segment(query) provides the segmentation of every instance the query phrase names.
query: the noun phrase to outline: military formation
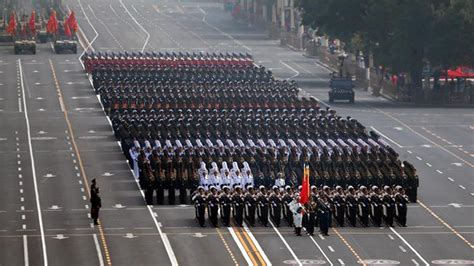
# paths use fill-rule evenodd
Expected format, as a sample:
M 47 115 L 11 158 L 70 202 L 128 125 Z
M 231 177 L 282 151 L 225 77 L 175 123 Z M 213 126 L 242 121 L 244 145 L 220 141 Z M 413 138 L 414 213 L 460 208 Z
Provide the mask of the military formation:
M 207 189 L 200 185 L 192 196 L 196 211 L 196 219 L 200 226 L 206 226 L 206 217 L 210 226 L 218 227 L 221 223 L 224 226 L 236 225 L 242 227 L 244 222 L 252 227 L 258 224 L 267 227 L 270 223 L 274 226 L 278 227 L 283 224 L 295 227 L 295 234 L 300 235 L 302 227 L 309 235 L 313 235 L 315 226 L 319 226 L 321 234 L 327 235 L 329 227 L 336 226 L 343 227 L 347 225 L 354 227 L 359 226 L 365 227 L 372 226 L 379 227 L 383 226 L 392 227 L 396 224 L 405 227 L 407 220 L 407 205 L 409 201 L 404 189 L 400 185 L 393 188 L 386 186 L 382 188 L 373 185 L 370 189 L 362 185 L 357 191 L 352 185 L 345 189 L 340 186 L 331 189 L 328 185 L 319 189 L 315 186 L 311 186 L 310 201 L 305 204 L 301 204 L 299 195 L 301 186 L 294 190 L 291 186 L 280 187 L 276 185 L 269 189 L 264 186 L 256 187 L 248 184 L 245 189 L 240 184 L 233 187 L 225 185 L 221 188 L 212 185 Z
M 206 208 L 213 225 L 217 225 L 217 210 L 222 207 L 221 214 L 224 224 L 228 224 L 231 210 L 238 225 L 248 213 L 246 198 L 253 198 L 256 214 L 289 217 L 290 210 L 283 208 L 283 196 L 295 199 L 287 190 L 297 190 L 301 183 L 304 167 L 308 165 L 310 184 L 318 191 L 324 191 L 326 196 L 315 198 L 312 204 L 294 209 L 298 213 L 318 212 L 326 201 L 332 217 L 340 218 L 343 212 L 351 224 L 355 225 L 355 216 L 361 217 L 361 225 L 368 226 L 368 217 L 373 217 L 375 225 L 380 226 L 383 217 L 398 217 L 394 203 L 385 208 L 383 203 L 390 201 L 380 194 L 380 201 L 363 193 L 378 193 L 382 190 L 396 202 L 396 195 L 388 190 L 395 189 L 411 202 L 416 202 L 418 182 L 416 170 L 409 162 L 402 162 L 394 150 L 374 132 L 368 132 L 362 124 L 352 117 L 342 117 L 330 108 L 322 109 L 315 98 L 299 97 L 299 89 L 294 81 L 275 80 L 271 72 L 264 67 L 255 65 L 251 55 L 231 53 L 122 52 L 116 53 L 93 52 L 84 54 L 82 60 L 105 111 L 111 121 L 114 132 L 146 197 L 147 204 L 162 204 L 189 203 L 191 193 L 196 207 L 196 214 L 202 226 Z M 272 209 L 272 198 L 282 200 L 281 211 Z M 335 208 L 339 202 L 338 198 L 344 198 L 344 212 Z M 258 194 L 264 195 L 264 203 L 258 203 Z M 268 210 L 258 209 L 259 205 L 268 206 Z M 385 223 L 390 226 L 394 223 L 388 218 Z M 271 196 L 261 191 L 272 190 Z M 381 207 L 371 209 L 374 204 Z M 253 218 L 248 222 L 253 225 Z

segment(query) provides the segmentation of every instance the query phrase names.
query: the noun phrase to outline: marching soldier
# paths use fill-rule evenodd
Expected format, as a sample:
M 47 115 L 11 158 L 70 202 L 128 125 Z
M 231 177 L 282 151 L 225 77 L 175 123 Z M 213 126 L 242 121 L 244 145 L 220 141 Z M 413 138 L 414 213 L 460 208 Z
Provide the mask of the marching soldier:
M 407 210 L 408 198 L 405 194 L 404 190 L 401 186 L 397 186 L 396 189 L 397 189 L 397 193 L 395 194 L 396 212 L 396 219 L 399 224 L 403 227 L 406 227 L 407 217 Z
M 257 202 L 255 196 L 256 198 L 255 192 L 253 186 L 251 186 L 251 185 L 247 187 L 247 192 L 244 199 L 245 203 L 245 218 L 248 222 L 251 227 L 255 226 L 255 222 L 256 202 Z
M 361 222 L 364 227 L 368 227 L 369 223 L 369 214 L 370 200 L 368 196 L 367 188 L 365 186 L 361 186 L 358 198 L 358 206 L 359 210 L 358 215 Z
M 205 216 L 206 202 L 206 198 L 204 192 L 204 188 L 200 186 L 199 186 L 195 194 L 192 198 L 193 203 L 194 201 L 196 219 L 201 227 L 205 227 Z
M 379 189 L 377 186 L 372 186 L 372 193 L 370 197 L 371 207 L 371 211 L 370 215 L 375 226 L 380 227 L 382 222 L 383 206 L 383 205 Z
M 267 227 L 268 223 L 268 213 L 269 203 L 266 194 L 265 187 L 263 186 L 259 186 L 260 191 L 257 197 L 257 215 L 261 224 L 266 227 Z
M 314 234 L 314 229 L 316 222 L 316 217 L 317 203 L 315 202 L 310 202 L 308 205 L 307 211 L 306 211 L 305 215 L 307 215 L 306 226 L 305 224 L 306 232 L 311 236 L 315 235 Z
M 271 217 L 277 227 L 281 226 L 280 225 L 282 208 L 282 200 L 280 194 L 279 187 L 275 186 L 273 188 L 273 192 L 269 198 L 270 205 L 270 209 Z
M 290 204 L 293 200 L 293 192 L 290 186 L 286 186 L 285 189 L 285 193 L 282 198 L 283 204 L 284 204 L 283 213 L 284 218 L 289 226 L 292 227 L 293 225 L 293 214 L 290 208 Z
M 395 201 L 394 201 L 391 188 L 389 186 L 385 186 L 384 188 L 385 192 L 383 196 L 384 212 L 383 210 L 384 215 L 384 219 L 386 226 L 391 227 L 393 227 L 394 214 L 395 210 Z
M 330 203 L 328 200 L 328 196 L 326 195 L 321 195 L 319 198 L 317 205 L 318 211 L 318 217 L 321 235 L 328 236 L 328 232 L 330 224 L 331 215 L 330 214 Z
M 220 196 L 219 200 L 220 204 L 220 210 L 221 218 L 223 223 L 226 227 L 230 226 L 230 220 L 231 210 L 232 200 L 230 194 L 230 190 L 228 186 L 224 186 L 223 188 L 223 192 Z
M 234 218 L 237 225 L 241 227 L 243 223 L 244 201 L 243 200 L 241 192 L 241 188 L 238 184 L 235 188 L 235 189 L 234 193 L 232 197 L 233 213 Z
M 208 213 L 210 222 L 214 227 L 218 227 L 218 218 L 219 202 L 219 198 L 217 194 L 217 190 L 214 186 L 210 186 L 210 193 L 207 198 Z
M 333 202 L 335 210 L 334 211 L 334 215 L 339 226 L 344 227 L 345 214 L 346 206 L 345 200 L 344 193 L 341 186 L 336 186 L 336 191 L 333 197 Z
M 145 196 L 146 204 L 149 205 L 153 205 L 153 195 L 156 188 L 156 179 L 149 163 L 146 163 L 144 172 L 144 176 L 145 182 L 144 181 L 145 191 Z
M 348 218 L 350 224 L 354 227 L 356 226 L 356 222 L 358 206 L 358 201 L 356 193 L 354 187 L 350 186 L 348 188 L 348 193 L 346 194 L 346 198 L 345 200 L 347 209 L 346 214 Z

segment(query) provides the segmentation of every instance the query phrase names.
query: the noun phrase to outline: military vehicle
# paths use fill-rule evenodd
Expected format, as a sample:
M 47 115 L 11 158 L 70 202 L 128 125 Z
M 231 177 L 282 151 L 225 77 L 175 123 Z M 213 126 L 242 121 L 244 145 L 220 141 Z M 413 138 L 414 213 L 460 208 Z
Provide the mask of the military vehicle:
M 348 100 L 349 102 L 350 103 L 354 103 L 355 98 L 354 87 L 355 87 L 354 83 L 350 77 L 338 77 L 334 75 L 333 75 L 330 80 L 329 84 L 330 90 L 328 93 L 329 97 L 329 102 L 332 103 L 336 100 Z

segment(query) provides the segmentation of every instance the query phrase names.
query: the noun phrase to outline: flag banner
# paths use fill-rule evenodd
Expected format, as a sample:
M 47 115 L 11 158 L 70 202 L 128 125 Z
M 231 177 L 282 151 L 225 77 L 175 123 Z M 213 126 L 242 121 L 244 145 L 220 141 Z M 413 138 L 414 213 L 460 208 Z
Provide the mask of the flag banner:
M 304 171 L 302 183 L 302 188 L 300 194 L 300 203 L 304 205 L 304 204 L 308 203 L 310 194 L 310 190 L 309 173 L 309 168 L 306 164 L 304 167 Z

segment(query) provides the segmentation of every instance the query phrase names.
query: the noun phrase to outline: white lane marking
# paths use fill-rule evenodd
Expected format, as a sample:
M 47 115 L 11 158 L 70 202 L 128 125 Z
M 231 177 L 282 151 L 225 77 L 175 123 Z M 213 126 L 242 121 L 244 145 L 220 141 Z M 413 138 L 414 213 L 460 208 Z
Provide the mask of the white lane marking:
M 436 146 L 444 151 L 449 154 L 468 165 L 472 168 L 474 168 L 474 164 L 471 163 L 467 161 L 435 142 L 418 132 L 399 119 L 384 111 L 378 108 L 375 108 L 377 111 L 396 121 L 401 124 L 414 133 L 422 138 Z
M 29 266 L 29 259 L 28 248 L 28 244 L 27 235 L 23 235 L 23 240 L 24 256 L 24 264 L 25 266 Z
M 443 172 L 437 169 L 436 172 L 440 173 L 438 174 L 443 174 Z
M 415 266 L 419 266 L 419 264 L 415 259 L 411 259 L 411 260 L 414 264 Z
M 407 252 L 406 249 L 405 249 L 400 245 L 399 244 L 399 248 L 402 252 L 406 253 Z
M 95 33 L 95 35 L 91 42 L 88 41 L 85 34 L 79 26 L 79 29 L 85 38 L 86 38 L 87 46 L 86 46 L 81 54 L 78 59 L 84 69 L 84 66 L 81 59 L 82 57 L 89 48 L 94 51 L 94 47 L 93 49 L 92 45 L 99 36 L 99 34 L 95 28 L 92 24 L 88 16 L 85 11 L 83 6 L 81 2 L 81 0 L 78 0 L 78 2 L 83 13 L 88 23 Z
M 425 164 L 429 167 L 431 167 L 433 166 L 429 163 L 427 163 Z
M 82 197 L 84 201 L 87 201 L 87 197 L 85 196 Z
M 388 237 L 392 240 L 394 240 L 393 236 L 389 234 Z
M 262 257 L 266 264 L 266 265 L 271 266 L 272 264 L 260 245 L 257 240 L 252 233 L 245 222 L 244 221 L 243 226 L 244 230 L 246 231 L 248 235 L 251 239 L 255 245 L 258 251 Z
M 26 219 L 26 215 L 22 214 L 24 215 L 21 215 L 22 220 L 25 220 Z
M 231 35 L 226 32 L 223 31 L 217 27 L 207 22 L 206 18 L 206 14 L 205 13 L 201 21 L 210 27 L 217 31 L 231 40 L 235 43 L 239 45 L 249 51 L 252 51 L 252 49 L 246 45 L 244 44 L 240 41 L 236 39 Z
M 378 133 L 379 135 L 383 136 L 383 137 L 391 142 L 397 146 L 397 147 L 402 148 L 403 148 L 403 146 L 399 144 L 395 141 L 388 137 L 372 126 L 371 125 L 371 129 Z
M 253 265 L 253 264 L 250 258 L 245 250 L 243 246 L 239 240 L 233 228 L 231 227 L 227 227 L 227 228 L 238 247 L 241 252 L 241 253 L 246 261 L 248 265 Z
M 466 189 L 464 186 L 460 185 L 459 186 L 460 188 L 464 190 Z
M 125 5 L 124 5 L 122 0 L 119 0 L 120 3 L 125 10 L 136 24 L 137 24 L 140 29 L 144 31 L 147 36 L 147 37 L 141 50 L 142 53 L 145 49 L 145 48 L 147 45 L 150 38 L 150 34 L 149 33 L 136 19 L 131 13 Z
M 343 259 L 338 259 L 340 258 L 337 259 L 340 264 L 341 265 L 345 265 L 345 263 L 341 260 Z
M 323 255 L 327 261 L 328 261 L 329 265 L 333 266 L 333 263 L 332 262 L 327 255 L 323 250 L 321 247 L 316 241 L 313 236 L 310 235 L 310 238 L 314 244 L 315 244 L 318 249 Z M 328 246 L 329 250 L 332 252 L 334 252 L 334 249 L 330 246 Z M 322 236 L 321 234 L 320 237 Z
M 401 239 L 404 244 L 409 247 L 416 256 L 427 266 L 430 264 L 413 248 L 393 227 L 390 227 L 390 230 L 400 239 Z
M 18 105 L 19 111 L 21 114 L 22 110 L 22 107 L 21 98 L 18 98 Z
M 22 90 L 22 94 L 24 107 L 24 113 L 26 122 L 28 142 L 30 157 L 34 187 L 36 204 L 37 206 L 37 212 L 40 229 L 42 247 L 43 255 L 43 265 L 46 266 L 48 265 L 48 261 L 47 254 L 45 237 L 43 223 L 41 208 L 39 196 L 39 192 L 36 174 L 34 158 L 31 137 L 31 132 L 28 115 L 26 100 L 24 88 L 23 70 L 22 68 L 21 59 L 18 59 L 19 70 L 20 74 L 20 82 Z
M 412 151 L 408 150 L 406 151 L 410 154 L 412 154 Z
M 288 80 L 292 79 L 298 76 L 299 74 L 300 76 L 300 72 L 295 69 L 286 63 L 281 60 L 279 62 L 294 72 L 296 73 L 292 76 L 286 79 Z
M 302 266 L 302 264 L 301 262 L 287 242 L 283 237 L 281 234 L 271 221 L 270 219 L 269 221 L 268 221 L 281 240 L 289 251 L 299 266 Z
M 325 240 L 324 236 L 320 234 L 318 234 L 318 235 L 321 240 Z
M 98 239 L 97 234 L 94 233 L 93 236 L 93 238 L 96 249 L 99 262 L 99 264 L 100 266 L 104 266 L 104 262 L 102 253 L 101 248 L 99 244 L 99 243 Z
M 448 177 L 448 180 L 452 182 L 454 182 L 454 179 L 450 177 Z

